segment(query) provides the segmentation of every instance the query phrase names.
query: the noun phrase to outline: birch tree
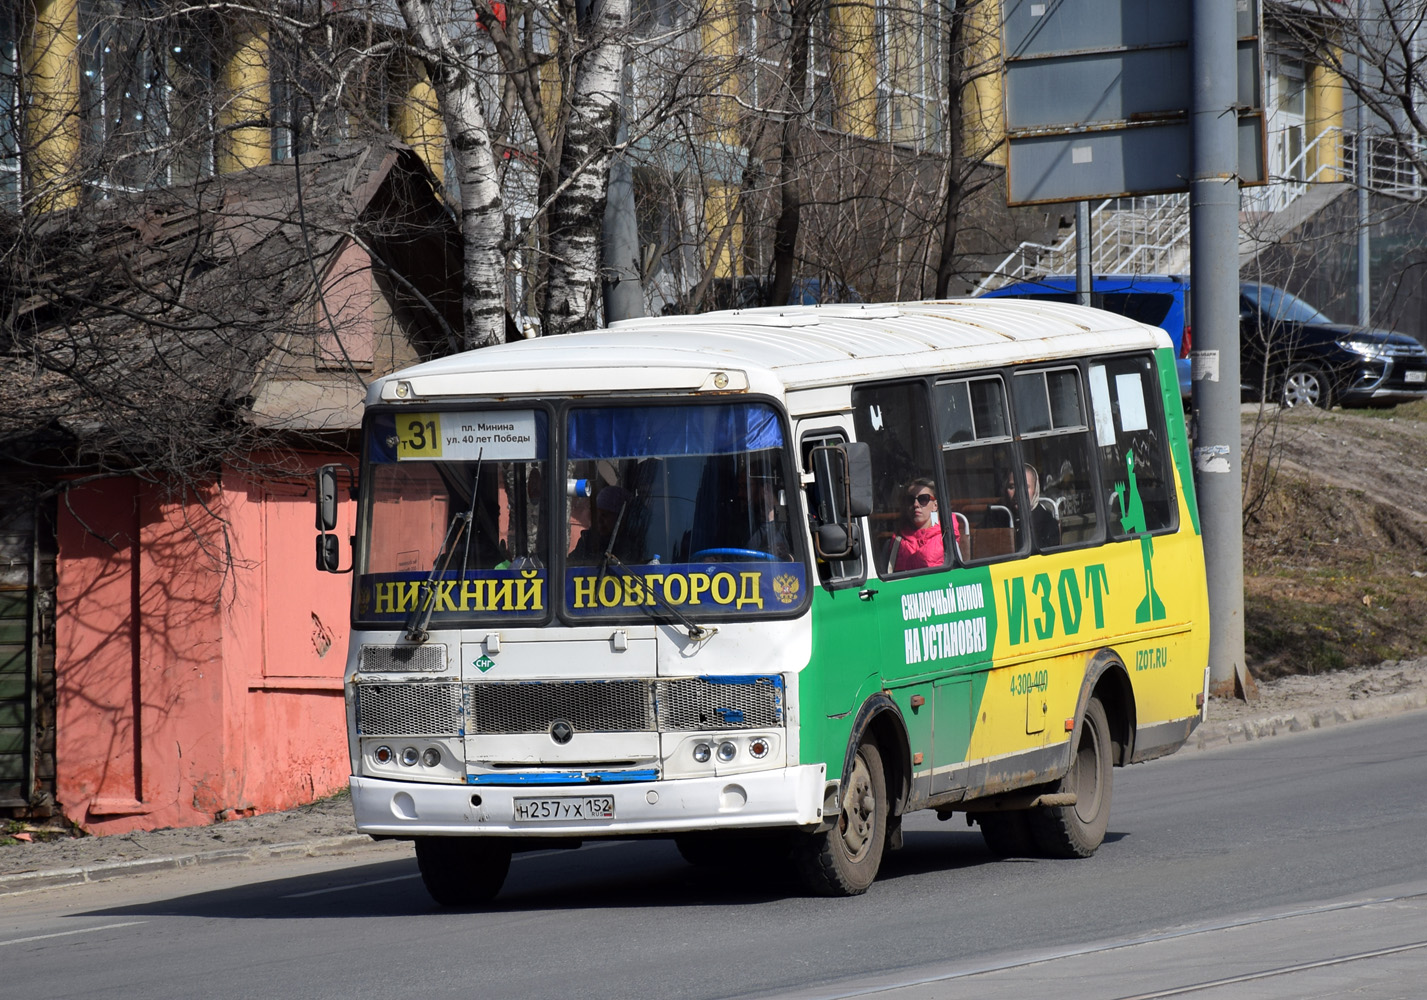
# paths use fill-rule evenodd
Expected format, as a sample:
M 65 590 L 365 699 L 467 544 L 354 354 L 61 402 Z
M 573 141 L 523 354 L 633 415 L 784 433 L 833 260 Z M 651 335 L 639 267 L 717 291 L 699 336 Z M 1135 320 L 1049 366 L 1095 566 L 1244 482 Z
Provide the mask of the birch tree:
M 601 230 L 621 99 L 621 83 L 624 71 L 623 37 L 629 25 L 629 0 L 593 0 L 592 10 L 575 20 L 580 39 L 589 38 L 588 47 L 578 55 L 559 160 L 559 187 L 551 207 L 550 242 L 550 276 L 544 320 L 546 333 L 555 334 L 593 327 L 600 283 Z
M 460 227 L 464 238 L 463 311 L 465 348 L 473 349 L 505 341 L 504 212 L 489 128 L 485 116 L 476 46 L 469 31 L 454 30 L 460 24 L 457 6 L 444 0 L 400 0 L 401 13 L 420 46 L 418 52 L 435 90 L 456 166 L 460 193 Z M 473 21 L 478 14 L 494 19 L 489 6 L 473 8 L 467 18 Z

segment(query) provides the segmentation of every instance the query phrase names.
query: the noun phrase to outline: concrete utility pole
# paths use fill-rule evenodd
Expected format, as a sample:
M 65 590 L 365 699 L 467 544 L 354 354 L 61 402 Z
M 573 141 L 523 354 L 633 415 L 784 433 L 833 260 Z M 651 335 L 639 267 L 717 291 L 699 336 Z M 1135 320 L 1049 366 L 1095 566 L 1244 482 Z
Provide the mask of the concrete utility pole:
M 1248 694 L 1251 684 L 1246 673 L 1244 649 L 1242 502 L 1242 456 L 1240 418 L 1240 353 L 1238 307 L 1238 185 L 1236 47 L 1237 21 L 1235 0 L 1193 0 L 1191 53 L 1192 75 L 1191 289 L 1194 330 L 1193 410 L 1195 417 L 1194 463 L 1206 562 L 1211 629 L 1209 660 L 1211 693 L 1220 697 Z
M 1355 113 L 1356 148 L 1354 179 L 1357 185 L 1357 323 L 1361 326 L 1369 326 L 1371 321 L 1370 271 L 1370 235 L 1369 222 L 1370 210 L 1368 185 L 1370 180 L 1368 138 L 1366 132 L 1367 123 L 1364 102 L 1358 97 Z M 1360 36 L 1357 41 L 1355 56 L 1355 69 L 1359 80 L 1364 79 L 1363 43 Z M 1363 29 L 1360 22 L 1357 29 L 1360 33 Z
M 610 170 L 605 213 L 602 221 L 603 293 L 605 323 L 644 316 L 644 310 L 633 174 L 627 151 L 622 151 L 615 154 Z M 621 145 L 627 142 L 629 105 L 629 69 L 627 64 L 620 80 L 623 93 L 616 142 Z

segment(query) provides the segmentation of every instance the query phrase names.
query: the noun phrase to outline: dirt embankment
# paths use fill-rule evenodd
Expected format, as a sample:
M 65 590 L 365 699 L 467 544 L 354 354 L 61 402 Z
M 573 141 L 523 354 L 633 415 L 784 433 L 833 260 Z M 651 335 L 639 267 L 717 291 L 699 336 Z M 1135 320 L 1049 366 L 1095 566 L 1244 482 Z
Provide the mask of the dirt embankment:
M 1387 410 L 1291 410 L 1244 408 L 1246 650 L 1249 667 L 1259 678 L 1318 673 L 1427 656 L 1427 401 Z

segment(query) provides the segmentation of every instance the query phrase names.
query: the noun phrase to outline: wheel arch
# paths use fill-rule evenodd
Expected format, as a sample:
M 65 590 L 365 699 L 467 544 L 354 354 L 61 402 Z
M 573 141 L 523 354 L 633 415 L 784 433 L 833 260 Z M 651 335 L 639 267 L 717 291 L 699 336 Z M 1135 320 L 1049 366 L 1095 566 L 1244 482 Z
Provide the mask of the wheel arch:
M 1125 766 L 1133 759 L 1134 743 L 1137 726 L 1137 712 L 1132 684 L 1124 661 L 1113 649 L 1103 648 L 1094 653 L 1088 661 L 1077 702 L 1074 730 L 1068 745 L 1077 747 L 1087 707 L 1091 698 L 1097 698 L 1104 707 L 1114 748 L 1112 760 L 1116 766 Z
M 845 751 L 840 780 L 845 787 L 851 773 L 857 748 L 867 736 L 871 736 L 877 744 L 882 757 L 886 786 L 891 802 L 890 815 L 902 815 L 910 796 L 912 768 L 908 730 L 900 710 L 893 699 L 884 691 L 878 691 L 867 698 L 857 712 Z

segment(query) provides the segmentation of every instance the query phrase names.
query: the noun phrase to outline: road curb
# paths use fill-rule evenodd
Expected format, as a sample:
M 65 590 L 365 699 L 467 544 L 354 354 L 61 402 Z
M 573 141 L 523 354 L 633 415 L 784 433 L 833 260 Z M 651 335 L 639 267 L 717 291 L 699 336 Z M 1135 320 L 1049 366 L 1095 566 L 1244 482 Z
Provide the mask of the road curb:
M 42 871 L 0 874 L 0 897 L 52 887 L 104 881 L 122 877 L 180 868 L 301 857 L 316 857 L 342 853 L 375 843 L 369 836 L 358 834 L 243 848 L 234 848 Z
M 1285 734 L 1325 728 L 1352 722 L 1369 720 L 1427 708 L 1427 689 L 1366 699 L 1298 709 L 1243 721 L 1209 722 L 1198 727 L 1181 750 L 1204 749 L 1259 740 Z

